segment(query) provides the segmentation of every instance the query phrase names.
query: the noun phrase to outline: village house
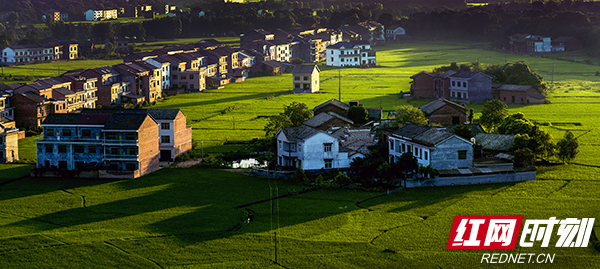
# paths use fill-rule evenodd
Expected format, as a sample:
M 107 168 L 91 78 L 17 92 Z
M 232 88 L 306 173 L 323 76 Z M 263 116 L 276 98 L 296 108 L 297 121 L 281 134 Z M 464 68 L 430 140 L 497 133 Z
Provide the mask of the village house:
M 7 126 L 9 126 L 6 124 L 12 123 L 14 126 L 14 109 L 11 105 L 10 102 L 10 94 L 4 90 L 0 88 L 0 125 Z M 7 89 L 11 89 L 7 86 L 6 87 Z
M 461 71 L 450 76 L 450 83 L 449 87 L 450 95 L 450 100 L 458 100 L 462 102 L 472 102 L 476 103 L 486 101 L 484 100 L 492 99 L 491 86 L 491 77 L 481 72 Z
M 293 88 L 294 92 L 313 93 L 319 91 L 319 80 L 320 70 L 317 65 L 298 65 L 292 70 L 293 84 Z
M 317 106 L 312 110 L 313 114 L 313 115 L 317 115 L 321 113 L 333 112 L 344 117 L 348 117 L 348 111 L 350 107 L 349 105 L 341 102 L 335 99 L 331 99 L 331 100 Z
M 117 177 L 135 178 L 159 169 L 159 142 L 157 138 L 159 132 L 157 123 L 149 114 L 95 114 L 91 115 L 79 113 L 75 114 L 50 114 L 43 123 L 43 140 L 36 141 L 37 155 L 37 168 L 43 170 L 70 170 L 75 171 L 94 168 L 100 170 L 106 174 L 113 174 Z M 100 173 L 96 177 L 103 177 Z
M 376 52 L 370 48 L 370 44 L 356 44 L 345 42 L 340 42 L 333 45 L 328 46 L 326 50 L 326 64 L 329 66 L 341 67 L 346 66 L 356 66 L 367 65 L 372 66 L 376 64 Z
M 144 62 L 138 62 L 134 63 L 125 63 L 112 66 L 116 71 L 120 73 L 122 80 L 130 83 L 130 90 L 133 94 L 144 97 L 147 103 L 154 103 L 157 99 L 161 98 L 160 94 L 161 90 L 160 82 L 161 80 L 160 73 L 160 69 L 148 64 Z
M 300 167 L 305 170 L 337 169 L 350 167 L 351 161 L 355 158 L 365 156 L 366 145 L 372 145 L 375 143 L 373 138 L 368 135 L 366 139 L 363 133 L 356 133 L 355 138 L 348 138 L 352 136 L 350 132 L 343 131 L 330 133 L 304 125 L 298 127 L 286 128 L 280 129 L 276 136 L 277 138 L 277 161 L 279 166 L 284 167 Z M 353 149 L 343 146 L 346 141 L 350 145 Z
M 511 148 L 514 141 L 515 135 L 498 134 L 480 133 L 474 136 L 475 145 L 479 152 L 475 152 L 475 156 L 485 157 L 486 156 L 492 156 L 496 155 L 500 153 L 504 153 L 509 152 Z
M 348 40 L 354 41 L 358 41 L 360 40 L 368 42 L 371 45 L 381 44 L 385 42 L 385 34 L 386 34 L 384 25 L 381 24 L 375 21 L 368 21 L 366 22 L 362 22 L 358 24 L 351 26 L 344 26 L 340 28 L 341 32 L 346 33 L 351 32 L 354 38 Z
M 431 165 L 434 169 L 446 169 L 469 168 L 473 166 L 473 143 L 462 138 L 447 131 L 421 125 L 409 124 L 398 129 L 391 133 L 388 138 L 389 160 L 390 163 L 398 161 L 402 154 L 407 153 L 411 153 L 417 160 L 420 165 L 425 166 Z
M 48 99 L 33 92 L 24 92 L 22 93 L 14 93 L 10 98 L 10 102 L 14 109 L 14 116 L 16 124 L 16 127 L 23 128 L 38 128 L 50 113 L 67 113 L 67 107 L 64 101 L 56 101 Z
M 14 161 L 19 160 L 18 141 L 20 132 L 18 128 L 5 126 L 0 121 L 0 163 L 10 163 Z M 25 133 L 22 130 L 21 133 Z
M 583 47 L 582 43 L 577 38 L 571 37 L 559 36 L 561 37 L 556 38 L 551 41 L 552 48 L 552 52 L 573 51 L 577 50 L 581 50 Z
M 97 81 L 96 84 L 97 90 L 96 95 L 98 99 L 96 104 L 106 107 L 123 104 L 127 100 L 128 100 L 126 96 L 131 96 L 130 88 L 131 82 L 121 81 L 121 74 L 113 68 L 106 66 L 88 69 L 78 75 L 90 79 L 95 77 Z M 133 99 L 138 100 L 138 97 Z M 137 105 L 137 102 L 133 103 Z
M 334 112 L 328 112 L 326 113 L 320 113 L 305 121 L 303 124 L 310 127 L 324 131 L 328 130 L 331 126 L 353 126 L 355 122 Z
M 494 88 L 492 90 L 493 98 L 497 99 L 509 104 L 545 104 L 545 96 L 539 93 L 537 89 L 531 86 L 527 85 L 521 85 L 499 84 L 493 84 Z
M 458 72 L 453 70 L 449 70 L 441 74 L 437 75 L 434 79 L 434 93 L 433 97 L 436 98 L 441 98 L 450 99 L 451 97 L 449 88 L 451 83 L 450 82 L 450 76 L 451 76 L 457 73 Z
M 186 126 L 186 117 L 180 109 L 123 109 L 119 110 L 95 109 L 96 110 L 87 109 L 80 112 L 85 115 L 102 114 L 148 114 L 156 121 L 159 127 L 158 137 L 159 143 L 159 157 L 160 161 L 174 161 L 174 158 L 192 149 L 192 127 Z
M 423 71 L 409 77 L 413 80 L 410 87 L 410 93 L 413 98 L 432 98 L 436 95 L 434 91 L 434 81 L 437 75 L 429 72 Z
M 161 86 L 161 92 L 165 92 L 169 89 L 171 88 L 171 64 L 169 60 L 164 57 L 154 57 L 143 60 L 155 67 L 160 68 Z
M 454 102 L 448 100 L 446 99 L 439 98 L 418 108 L 423 111 L 424 115 L 428 118 L 429 124 L 451 125 L 464 124 L 467 120 L 467 108 Z
M 404 28 L 396 25 L 395 26 L 391 26 L 386 28 L 385 30 L 386 34 L 386 40 L 398 40 L 405 36 L 406 33 Z
M 552 43 L 550 37 L 545 37 L 536 35 L 524 34 L 516 34 L 509 36 L 509 44 L 510 50 L 519 53 L 547 53 L 552 51 Z
M 86 21 L 95 21 L 102 20 L 117 19 L 118 15 L 117 9 L 98 10 L 94 10 L 90 9 L 85 12 L 84 13 Z

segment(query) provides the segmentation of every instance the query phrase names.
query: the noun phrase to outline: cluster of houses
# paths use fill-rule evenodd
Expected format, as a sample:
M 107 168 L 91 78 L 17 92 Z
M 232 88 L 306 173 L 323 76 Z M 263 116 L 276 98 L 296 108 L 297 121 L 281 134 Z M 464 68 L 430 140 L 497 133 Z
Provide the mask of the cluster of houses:
M 23 64 L 61 60 L 70 60 L 77 59 L 79 55 L 79 42 L 72 40 L 60 40 L 51 38 L 44 40 L 38 44 L 34 45 L 15 45 L 3 48 L 1 52 L 0 62 L 8 64 Z
M 450 70 L 441 74 L 437 74 L 423 71 L 411 76 L 412 81 L 410 91 L 412 98 L 443 98 L 464 103 L 475 103 L 482 102 L 489 99 L 497 99 L 510 104 L 543 104 L 545 101 L 545 96 L 539 93 L 537 89 L 529 85 L 494 84 L 490 76 L 481 72 L 459 71 Z
M 532 53 L 545 53 L 580 50 L 583 48 L 582 42 L 575 38 L 563 36 L 553 39 L 550 37 L 546 37 L 537 35 L 525 34 L 516 34 L 509 36 L 508 43 L 509 50 L 518 53 L 523 53 L 527 54 Z
M 467 124 L 467 108 L 444 98 L 440 98 L 420 107 L 429 120 L 429 125 L 403 124 L 396 125 L 393 121 L 385 122 L 376 117 L 381 113 L 381 108 L 368 108 L 371 122 L 363 125 L 357 125 L 347 117 L 351 106 L 359 104 L 356 100 L 346 104 L 334 99 L 313 108 L 314 117 L 306 121 L 300 127 L 282 128 L 277 134 L 277 164 L 283 168 L 295 168 L 300 167 L 304 170 L 347 169 L 354 158 L 365 157 L 379 141 L 385 141 L 389 155 L 388 161 L 392 163 L 398 161 L 402 154 L 409 153 L 413 155 L 421 166 L 429 166 L 447 175 L 469 175 L 513 171 L 513 166 L 509 155 L 504 153 L 509 151 L 514 139 L 512 135 L 487 134 L 478 124 L 472 125 L 472 139 L 466 139 L 450 132 L 456 125 Z M 497 158 L 486 158 L 491 154 Z M 435 124 L 443 127 L 430 127 Z
M 118 18 L 119 16 L 124 17 L 135 17 L 142 16 L 146 18 L 153 18 L 157 14 L 171 14 L 171 17 L 177 10 L 177 6 L 165 4 L 164 7 L 157 10 L 153 10 L 151 5 L 129 5 L 124 7 L 109 9 L 87 9 L 80 17 L 76 16 L 71 18 L 77 20 L 79 19 L 89 21 L 94 21 L 113 20 Z M 66 22 L 70 20 L 69 13 L 64 12 L 54 9 L 50 9 L 40 16 L 43 22 L 56 23 L 62 20 Z M 0 16 L 6 14 L 7 17 L 10 12 L 1 12 Z

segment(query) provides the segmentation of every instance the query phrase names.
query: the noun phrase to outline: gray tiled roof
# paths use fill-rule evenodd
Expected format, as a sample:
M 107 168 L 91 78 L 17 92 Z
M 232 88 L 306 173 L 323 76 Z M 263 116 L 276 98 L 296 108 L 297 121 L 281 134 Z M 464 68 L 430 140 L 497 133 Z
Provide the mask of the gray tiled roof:
M 506 84 L 505 84 L 495 87 L 495 89 L 500 90 L 507 91 L 524 92 L 533 87 L 529 85 L 518 85 Z
M 335 117 L 326 113 L 319 113 L 313 117 L 303 122 L 303 124 L 314 128 L 318 127 L 335 118 Z
M 463 106 L 443 98 L 440 98 L 435 100 L 420 107 L 419 107 L 424 113 L 429 115 L 442 107 L 447 105 L 466 113 L 467 109 Z
M 462 71 L 459 72 L 455 74 L 451 75 L 451 77 L 464 78 L 471 78 L 479 74 L 480 72 Z
M 528 94 L 528 96 L 538 99 L 543 99 L 547 98 L 543 95 L 539 93 L 532 93 Z
M 104 129 L 109 130 L 138 130 L 148 115 L 149 114 L 113 114 L 110 118 L 106 123 Z
M 46 118 L 43 123 L 44 124 L 58 124 L 71 125 L 75 125 L 78 120 L 80 116 L 80 114 L 67 113 L 50 113 Z
M 412 140 L 418 143 L 429 146 L 433 146 L 436 145 L 441 142 L 454 135 L 447 131 L 432 128 L 414 137 L 413 138 Z
M 141 115 L 150 114 L 154 119 L 169 120 L 174 120 L 177 116 L 181 109 L 84 109 L 80 112 L 83 114 L 143 114 Z
M 335 99 L 332 99 L 320 105 L 316 106 L 313 110 L 313 112 L 326 106 L 330 104 L 338 107 L 342 109 L 347 110 L 349 109 L 349 105 L 341 102 Z
M 492 134 L 482 133 L 475 136 L 475 140 L 476 144 L 481 145 L 484 150 L 509 151 L 511 147 L 515 137 L 514 135 Z
M 430 128 L 429 127 L 422 125 L 410 124 L 405 126 L 394 131 L 393 134 L 408 138 L 412 138 L 428 130 Z
M 318 132 L 323 132 L 319 130 L 305 125 L 298 126 L 300 127 L 282 128 L 281 130 L 284 134 L 288 140 L 302 140 L 307 138 Z
M 309 74 L 313 72 L 316 68 L 319 73 L 320 71 L 317 65 L 298 65 L 294 67 L 293 74 Z
M 442 78 L 447 78 L 457 73 L 458 72 L 453 70 L 449 70 L 443 73 L 444 74 L 437 75 L 437 77 Z

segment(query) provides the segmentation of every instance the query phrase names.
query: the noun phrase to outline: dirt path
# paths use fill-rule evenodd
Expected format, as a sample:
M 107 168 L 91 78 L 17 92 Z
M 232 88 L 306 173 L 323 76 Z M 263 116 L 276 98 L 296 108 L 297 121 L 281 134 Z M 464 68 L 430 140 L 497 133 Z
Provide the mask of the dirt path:
M 185 168 L 190 167 L 196 164 L 197 164 L 202 161 L 202 158 L 200 158 L 193 160 L 189 160 L 178 164 L 177 167 L 181 167 Z

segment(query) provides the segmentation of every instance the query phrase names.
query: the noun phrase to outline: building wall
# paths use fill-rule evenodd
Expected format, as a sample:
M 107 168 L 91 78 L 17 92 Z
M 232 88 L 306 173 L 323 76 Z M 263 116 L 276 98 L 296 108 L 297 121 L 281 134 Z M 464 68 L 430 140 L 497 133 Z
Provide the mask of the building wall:
M 435 123 L 442 125 L 449 125 L 453 124 L 453 117 L 458 117 L 459 123 L 461 124 L 466 122 L 467 118 L 467 113 L 458 110 L 448 105 L 446 105 L 435 111 L 430 115 L 428 115 L 429 122 L 430 124 Z
M 431 166 L 435 169 L 444 169 L 467 168 L 473 166 L 473 149 L 472 144 L 464 141 L 454 136 L 440 144 L 437 145 L 435 149 L 431 151 Z M 458 151 L 466 151 L 466 159 L 462 160 L 458 159 L 459 155 Z
M 2 134 L 0 136 L 0 162 L 5 161 L 3 162 L 9 163 L 14 161 L 19 160 L 18 141 L 18 131 Z
M 528 99 L 527 92 L 510 91 L 498 90 L 497 89 L 495 99 L 498 99 L 508 104 L 526 104 Z
M 173 123 L 174 127 L 174 145 L 173 158 L 188 151 L 192 149 L 192 130 L 190 126 L 189 129 L 186 125 L 186 116 L 180 111 Z
M 468 89 L 469 96 L 468 100 L 476 103 L 486 101 L 484 100 L 492 99 L 491 86 L 491 78 L 480 73 L 469 80 Z
M 413 76 L 413 82 L 411 86 L 411 93 L 413 97 L 432 98 L 434 97 L 434 77 L 428 74 L 423 73 Z
M 159 168 L 159 141 L 157 138 L 159 135 L 159 128 L 157 124 L 152 120 L 150 116 L 147 116 L 145 120 L 141 126 L 137 131 L 138 137 L 138 146 L 139 166 L 139 170 L 142 175 L 155 171 Z
M 431 165 L 431 159 L 432 149 L 426 146 L 399 138 L 395 137 L 391 137 L 388 139 L 389 161 L 390 163 L 398 161 L 402 154 L 409 152 L 417 159 L 419 165 L 426 166 Z
M 339 154 L 339 147 L 337 139 L 323 133 L 319 133 L 312 136 L 302 143 L 303 144 L 297 148 L 301 148 L 301 152 L 302 168 L 304 170 L 310 170 L 325 169 L 325 159 L 332 159 L 332 168 L 345 168 L 349 167 L 347 153 L 345 153 L 345 158 Z M 324 143 L 332 143 L 332 148 L 331 152 L 324 152 Z

